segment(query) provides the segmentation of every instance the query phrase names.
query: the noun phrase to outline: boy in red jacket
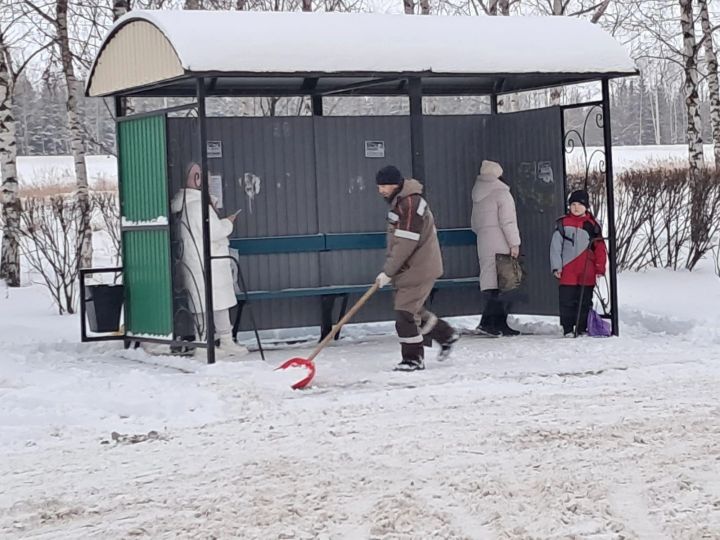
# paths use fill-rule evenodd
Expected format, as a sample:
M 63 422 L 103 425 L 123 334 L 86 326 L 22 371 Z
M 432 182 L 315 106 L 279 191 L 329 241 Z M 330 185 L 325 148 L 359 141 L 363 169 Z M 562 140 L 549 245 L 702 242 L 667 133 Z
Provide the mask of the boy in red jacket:
M 592 305 L 596 276 L 605 275 L 607 255 L 601 227 L 589 211 L 589 197 L 587 191 L 579 190 L 572 193 L 569 199 L 569 212 L 557 221 L 557 228 L 553 235 L 550 248 L 551 271 L 559 281 L 559 294 L 560 320 L 565 337 L 572 337 L 574 330 L 580 335 L 586 332 L 588 313 Z M 580 308 L 578 325 L 575 329 L 578 314 Z M 582 306 L 579 305 L 582 297 Z

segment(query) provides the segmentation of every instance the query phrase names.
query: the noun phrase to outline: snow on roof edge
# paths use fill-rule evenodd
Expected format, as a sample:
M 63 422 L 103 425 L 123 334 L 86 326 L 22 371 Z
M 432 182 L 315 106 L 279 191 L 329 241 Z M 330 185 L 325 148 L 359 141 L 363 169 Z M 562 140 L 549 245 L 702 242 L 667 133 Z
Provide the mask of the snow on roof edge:
M 264 75 L 282 74 L 363 72 L 382 74 L 400 73 L 476 75 L 550 74 L 554 73 L 631 75 L 639 73 L 635 63 L 620 44 L 597 25 L 577 18 L 561 17 L 519 17 L 414 16 L 359 13 L 249 12 L 228 11 L 138 10 L 130 12 L 116 22 L 105 39 L 93 63 L 86 85 L 86 92 L 89 87 L 99 58 L 114 34 L 127 24 L 140 20 L 150 23 L 168 39 L 186 73 L 254 73 Z

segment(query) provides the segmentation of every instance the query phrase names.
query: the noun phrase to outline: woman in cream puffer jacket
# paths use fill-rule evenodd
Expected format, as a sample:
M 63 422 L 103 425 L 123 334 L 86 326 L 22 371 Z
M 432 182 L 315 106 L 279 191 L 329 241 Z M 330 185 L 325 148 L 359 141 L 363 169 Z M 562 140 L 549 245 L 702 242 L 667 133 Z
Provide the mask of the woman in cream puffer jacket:
M 480 270 L 480 287 L 487 297 L 487 302 L 479 328 L 495 335 L 513 335 L 518 333 L 507 326 L 507 305 L 499 300 L 495 254 L 509 254 L 517 258 L 521 243 L 514 200 L 507 185 L 501 179 L 503 171 L 501 165 L 492 161 L 484 160 L 472 191 L 473 204 L 471 226 L 477 237 L 477 248 Z

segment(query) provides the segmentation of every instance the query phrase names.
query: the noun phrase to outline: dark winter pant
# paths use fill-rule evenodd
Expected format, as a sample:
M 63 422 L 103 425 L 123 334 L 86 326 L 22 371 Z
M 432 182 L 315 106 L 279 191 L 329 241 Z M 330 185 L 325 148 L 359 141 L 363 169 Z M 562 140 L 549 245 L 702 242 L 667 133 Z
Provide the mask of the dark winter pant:
M 577 334 L 586 332 L 588 313 L 591 308 L 593 299 L 594 286 L 576 286 L 560 285 L 559 290 L 560 320 L 564 333 L 572 333 L 577 321 Z M 582 304 L 579 315 L 579 322 L 578 319 L 578 307 L 580 302 L 582 295 Z
M 507 324 L 507 319 L 508 313 L 511 308 L 511 304 L 500 299 L 499 289 L 490 289 L 482 291 L 486 301 L 480 323 L 481 328 L 496 330 L 502 330 Z
M 396 328 L 401 346 L 401 352 L 403 360 L 420 360 L 424 358 L 424 346 L 431 346 L 432 340 L 442 344 L 450 340 L 454 332 L 452 327 L 446 322 L 435 315 L 423 306 L 432 289 L 434 282 L 425 287 L 405 290 L 397 289 L 395 298 Z M 412 292 L 411 297 L 416 297 L 414 302 L 409 302 L 407 292 Z

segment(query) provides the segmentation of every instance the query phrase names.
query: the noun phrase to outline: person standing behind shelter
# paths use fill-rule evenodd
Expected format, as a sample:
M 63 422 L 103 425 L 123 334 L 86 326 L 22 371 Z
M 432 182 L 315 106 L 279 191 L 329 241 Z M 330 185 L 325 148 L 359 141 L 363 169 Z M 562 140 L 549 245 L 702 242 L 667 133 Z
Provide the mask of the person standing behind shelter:
M 376 179 L 379 192 L 390 206 L 387 220 L 386 257 L 382 272 L 375 278 L 378 285 L 383 287 L 391 283 L 395 286 L 394 307 L 396 314 L 396 329 L 401 346 L 402 361 L 394 368 L 399 371 L 412 371 L 424 369 L 424 345 L 429 346 L 434 339 L 441 347 L 438 360 L 445 360 L 450 354 L 453 345 L 460 336 L 449 324 L 426 309 L 424 305 L 436 281 L 443 273 L 442 258 L 433 215 L 426 200 L 422 197 L 423 185 L 413 178 L 405 179 L 396 167 L 389 165 L 377 172 Z
M 551 270 L 559 282 L 560 320 L 565 337 L 573 337 L 576 333 L 580 335 L 586 333 L 588 314 L 592 305 L 596 276 L 603 276 L 606 270 L 607 252 L 603 238 L 601 226 L 589 211 L 589 194 L 583 190 L 576 190 L 569 196 L 569 212 L 558 220 L 556 229 L 552 237 L 550 249 Z
M 516 335 L 520 333 L 507 325 L 509 304 L 501 299 L 498 284 L 496 254 L 509 254 L 513 257 L 518 258 L 521 243 L 514 200 L 510 192 L 509 186 L 502 181 L 503 168 L 497 162 L 483 160 L 479 174 L 476 179 L 472 192 L 473 207 L 471 221 L 471 226 L 477 237 L 477 248 L 480 270 L 480 287 L 486 298 L 486 302 L 478 329 L 492 335 Z
M 199 327 L 205 319 L 205 286 L 203 257 L 202 210 L 201 192 L 202 180 L 202 169 L 197 163 L 190 163 L 186 169 L 186 188 L 179 190 L 171 202 L 172 213 L 180 213 L 180 239 L 182 243 L 182 276 L 185 286 L 189 293 L 190 310 L 195 314 Z M 246 348 L 235 343 L 231 336 L 232 327 L 230 321 L 229 309 L 236 305 L 237 301 L 235 295 L 231 264 L 229 259 L 212 260 L 212 282 L 213 316 L 218 353 L 222 356 L 243 356 L 249 352 Z M 218 217 L 215 208 L 211 205 L 209 209 L 209 230 L 211 245 L 211 257 L 229 256 L 229 236 L 233 231 L 235 215 L 222 219 Z

